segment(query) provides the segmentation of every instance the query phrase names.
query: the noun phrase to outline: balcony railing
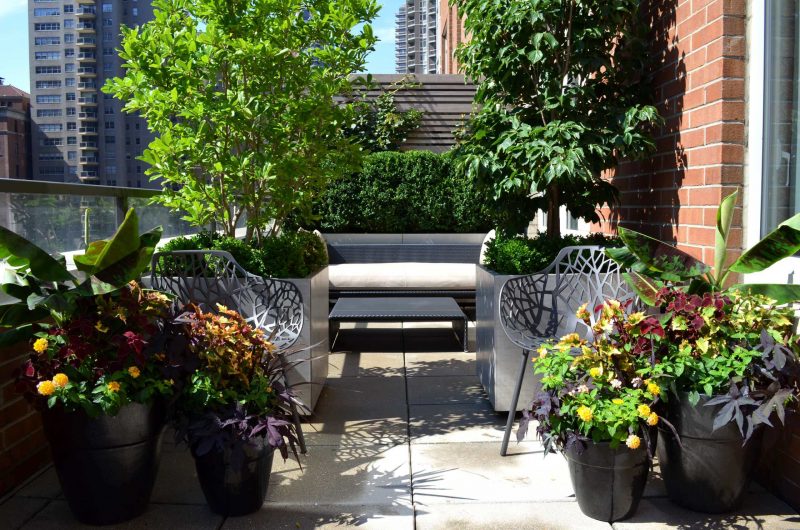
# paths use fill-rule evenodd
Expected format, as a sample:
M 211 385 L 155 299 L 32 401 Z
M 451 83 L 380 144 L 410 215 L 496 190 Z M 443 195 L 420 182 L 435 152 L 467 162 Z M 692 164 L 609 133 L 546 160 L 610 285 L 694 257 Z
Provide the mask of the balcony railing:
M 173 237 L 194 233 L 198 230 L 180 219 L 181 215 L 156 204 L 151 204 L 151 199 L 159 194 L 159 190 L 85 184 L 74 184 L 12 179 L 0 179 L 0 224 L 27 238 L 51 253 L 72 251 L 85 248 L 84 232 L 87 228 L 90 241 L 108 238 L 114 232 L 129 207 L 136 208 L 142 231 L 161 225 L 164 229 L 164 237 Z M 86 170 L 79 173 L 78 177 L 88 182 L 99 182 L 98 171 Z

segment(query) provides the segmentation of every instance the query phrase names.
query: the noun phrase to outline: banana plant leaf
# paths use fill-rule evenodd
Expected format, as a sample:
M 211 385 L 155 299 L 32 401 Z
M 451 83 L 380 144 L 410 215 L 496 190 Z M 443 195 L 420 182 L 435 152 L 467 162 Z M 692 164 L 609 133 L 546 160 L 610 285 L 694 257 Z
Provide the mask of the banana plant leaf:
M 140 246 L 140 240 L 138 230 L 138 218 L 132 208 L 127 213 L 122 223 L 110 240 L 103 240 L 91 242 L 83 255 L 75 255 L 74 259 L 77 269 L 91 276 L 109 267 L 138 250 Z
M 738 284 L 731 287 L 730 290 L 737 290 L 743 292 L 749 292 L 753 294 L 760 294 L 771 298 L 782 304 L 796 302 L 800 300 L 800 285 L 780 284 Z
M 727 256 L 728 246 L 728 238 L 733 218 L 738 192 L 733 192 L 723 200 L 717 211 L 716 221 L 715 242 L 715 254 L 714 269 L 716 277 L 719 281 L 723 280 L 725 276 L 724 269 Z
M 656 301 L 656 296 L 660 289 L 664 287 L 664 283 L 656 279 L 641 274 L 637 272 L 627 272 L 622 274 L 623 279 L 632 287 L 642 301 L 649 306 L 654 306 Z
M 0 335 L 0 347 L 9 347 L 24 341 L 27 341 L 33 337 L 34 329 L 33 324 L 28 323 L 2 332 Z
M 0 227 L 0 260 L 6 259 L 9 265 L 16 267 L 27 267 L 34 276 L 42 281 L 64 282 L 77 280 L 67 269 L 64 261 L 54 258 L 41 248 L 4 227 Z
M 629 251 L 637 258 L 638 262 L 629 265 L 633 271 L 654 276 L 664 281 L 681 282 L 702 276 L 710 271 L 709 266 L 675 247 L 651 237 L 632 230 L 620 227 L 617 232 Z
M 797 214 L 784 222 L 739 257 L 730 267 L 731 271 L 742 273 L 753 273 L 762 271 L 780 260 L 795 255 L 800 249 L 800 214 Z

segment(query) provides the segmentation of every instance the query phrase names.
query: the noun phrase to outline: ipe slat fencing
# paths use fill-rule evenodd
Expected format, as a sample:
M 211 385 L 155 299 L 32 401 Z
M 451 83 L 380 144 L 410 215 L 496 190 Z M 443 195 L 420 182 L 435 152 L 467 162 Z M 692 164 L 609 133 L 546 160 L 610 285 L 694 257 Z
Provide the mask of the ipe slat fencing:
M 448 151 L 455 143 L 453 132 L 472 112 L 475 86 L 466 82 L 464 75 L 432 75 L 379 74 L 372 77 L 376 89 L 360 91 L 370 98 L 375 98 L 384 90 L 391 90 L 393 84 L 399 83 L 404 79 L 420 86 L 401 89 L 395 95 L 395 100 L 398 110 L 417 109 L 423 112 L 420 127 L 410 133 L 405 143 L 401 146 L 401 150 L 426 150 L 436 152 Z

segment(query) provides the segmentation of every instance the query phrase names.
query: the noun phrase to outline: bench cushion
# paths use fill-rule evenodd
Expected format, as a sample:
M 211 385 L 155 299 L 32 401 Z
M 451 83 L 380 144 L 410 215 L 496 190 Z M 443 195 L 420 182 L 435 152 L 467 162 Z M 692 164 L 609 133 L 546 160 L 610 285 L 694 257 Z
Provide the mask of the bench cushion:
M 476 265 L 469 263 L 434 263 L 398 262 L 392 263 L 335 264 L 329 266 L 329 274 L 330 288 L 335 290 L 476 290 Z

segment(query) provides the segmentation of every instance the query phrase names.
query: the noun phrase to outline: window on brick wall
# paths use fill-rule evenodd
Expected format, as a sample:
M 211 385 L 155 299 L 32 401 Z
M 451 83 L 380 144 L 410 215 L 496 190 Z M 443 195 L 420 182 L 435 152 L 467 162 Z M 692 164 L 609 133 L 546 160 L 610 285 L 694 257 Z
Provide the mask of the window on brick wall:
M 766 3 L 766 16 L 764 82 L 764 124 L 762 178 L 761 236 L 765 235 L 783 221 L 800 211 L 800 117 L 800 22 L 797 15 L 800 4 L 800 0 L 777 0 Z

